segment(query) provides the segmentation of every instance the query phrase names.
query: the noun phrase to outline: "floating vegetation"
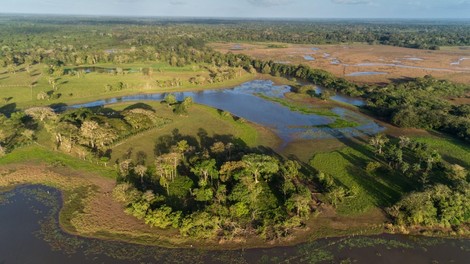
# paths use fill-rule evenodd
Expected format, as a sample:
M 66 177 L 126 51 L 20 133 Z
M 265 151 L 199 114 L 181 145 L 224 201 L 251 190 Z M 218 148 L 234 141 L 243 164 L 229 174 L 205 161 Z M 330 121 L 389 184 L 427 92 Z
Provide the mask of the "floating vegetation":
M 410 249 L 415 247 L 409 243 L 407 243 L 397 240 L 380 238 L 368 237 L 353 237 L 344 240 L 338 245 L 338 249 L 347 248 L 351 249 L 354 248 L 365 248 L 374 247 L 380 245 L 386 246 L 388 248 L 403 248 Z

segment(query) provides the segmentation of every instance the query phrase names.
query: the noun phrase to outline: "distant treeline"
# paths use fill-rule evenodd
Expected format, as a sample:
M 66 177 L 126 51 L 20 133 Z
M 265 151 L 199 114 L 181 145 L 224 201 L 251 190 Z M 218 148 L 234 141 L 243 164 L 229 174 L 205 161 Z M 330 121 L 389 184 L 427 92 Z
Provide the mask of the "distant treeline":
M 48 74 L 63 73 L 63 66 L 105 63 L 121 64 L 137 62 L 163 62 L 175 67 L 198 64 L 213 65 L 217 67 L 229 66 L 242 68 L 249 72 L 259 72 L 272 75 L 303 79 L 320 86 L 345 94 L 365 98 L 368 102 L 368 108 L 375 114 L 398 126 L 433 129 L 446 132 L 466 140 L 470 140 L 470 110 L 468 105 L 455 106 L 441 98 L 462 96 L 469 91 L 469 86 L 434 79 L 430 76 L 404 81 L 393 82 L 386 87 L 374 85 L 359 85 L 337 77 L 328 72 L 302 65 L 290 65 L 254 59 L 244 55 L 222 54 L 211 49 L 205 45 L 206 40 L 243 41 L 251 40 L 264 41 L 279 41 L 297 43 L 329 43 L 354 41 L 373 42 L 402 46 L 411 46 L 419 43 L 428 47 L 435 45 L 470 45 L 470 25 L 465 23 L 448 22 L 436 23 L 371 23 L 356 21 L 351 24 L 341 21 L 306 22 L 294 21 L 253 21 L 243 22 L 232 20 L 221 23 L 200 24 L 183 21 L 158 21 L 153 24 L 145 19 L 136 24 L 119 24 L 117 19 L 111 19 L 114 23 L 88 18 L 75 24 L 64 26 L 58 22 L 68 19 L 62 18 L 48 22 L 42 21 L 40 17 L 9 22 L 4 16 L 0 18 L 7 21 L 0 24 L 0 67 L 7 67 L 7 71 L 27 70 L 32 64 L 43 63 L 51 67 L 45 69 Z
M 71 27 L 83 34 L 91 34 L 97 36 L 105 36 L 127 40 L 133 39 L 134 33 L 138 33 L 140 40 L 156 37 L 167 36 L 179 37 L 186 36 L 196 39 L 207 41 L 251 41 L 297 43 L 308 44 L 331 44 L 356 42 L 388 45 L 421 49 L 437 49 L 441 46 L 470 46 L 470 25 L 469 21 L 445 20 L 436 21 L 422 20 L 405 20 L 401 21 L 387 20 L 261 20 L 181 19 L 136 18 L 110 18 L 76 17 L 57 17 L 52 19 L 40 16 L 32 17 L 14 17 L 2 16 L 0 20 L 0 24 L 2 40 L 9 40 L 2 36 L 8 35 L 13 36 L 19 33 L 33 35 L 35 34 L 69 32 Z M 65 34 L 68 38 L 73 39 L 73 35 Z

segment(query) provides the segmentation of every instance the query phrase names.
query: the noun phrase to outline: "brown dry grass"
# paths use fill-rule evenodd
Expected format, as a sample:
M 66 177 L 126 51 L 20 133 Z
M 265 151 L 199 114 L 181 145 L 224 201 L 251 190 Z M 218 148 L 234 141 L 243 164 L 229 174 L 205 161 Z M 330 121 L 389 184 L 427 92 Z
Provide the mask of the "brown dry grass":
M 320 68 L 342 77 L 359 82 L 368 83 L 388 83 L 392 79 L 400 79 L 414 77 L 421 77 L 425 75 L 432 75 L 438 78 L 442 78 L 462 83 L 470 83 L 470 60 L 462 60 L 459 65 L 450 65 L 462 58 L 470 58 L 470 49 L 461 49 L 457 47 L 449 48 L 444 48 L 438 51 L 422 50 L 380 45 L 352 44 L 336 45 L 307 45 L 285 44 L 286 48 L 267 48 L 268 43 L 247 43 L 239 44 L 244 50 L 231 50 L 235 43 L 212 43 L 211 46 L 215 49 L 222 52 L 242 53 L 260 59 L 271 60 L 279 62 L 297 64 L 305 64 L 315 68 Z M 392 64 L 397 63 L 408 66 L 427 68 L 431 68 L 434 70 L 426 69 L 418 69 L 402 68 L 390 66 L 351 66 L 363 63 L 371 63 Z M 387 72 L 387 75 L 373 75 L 358 77 L 349 77 L 344 75 L 354 72 L 361 72 L 363 71 L 374 71 Z M 335 58 L 341 61 L 341 65 L 335 65 L 331 64 L 331 58 Z M 315 58 L 315 61 L 308 61 L 303 58 L 304 55 L 309 55 Z M 417 61 L 409 59 L 412 58 L 419 58 L 424 60 Z M 312 47 L 320 48 L 316 51 L 312 50 Z M 325 53 L 330 55 L 324 58 Z M 352 65 L 350 66 L 344 66 L 343 64 Z
M 296 244 L 321 237 L 354 234 L 361 232 L 379 232 L 383 230 L 384 215 L 371 212 L 364 215 L 349 217 L 339 216 L 330 208 L 326 207 L 321 209 L 322 213 L 316 217 L 312 217 L 308 224 L 307 228 L 295 231 L 291 239 L 269 243 L 259 238 L 253 237 L 237 241 L 210 241 L 192 240 L 180 236 L 176 229 L 165 230 L 151 228 L 141 221 L 129 215 L 125 214 L 123 206 L 114 200 L 111 194 L 115 184 L 114 180 L 90 173 L 73 170 L 63 167 L 58 168 L 35 164 L 14 164 L 0 167 L 0 188 L 26 184 L 43 184 L 57 188 L 62 191 L 65 207 L 74 196 L 73 191 L 76 187 L 93 186 L 95 191 L 92 191 L 88 197 L 82 201 L 84 208 L 81 212 L 73 212 L 71 222 L 76 231 L 70 229 L 65 231 L 81 236 L 124 241 L 128 242 L 171 247 L 193 247 L 211 249 L 229 249 L 257 247 L 267 247 Z
M 85 186 L 94 186 L 96 190 L 89 195 L 83 202 L 84 206 L 83 212 L 75 212 L 72 217 L 71 222 L 76 231 L 66 230 L 65 231 L 78 234 L 82 236 L 107 238 L 107 235 L 129 241 L 135 240 L 139 241 L 138 237 L 147 237 L 151 236 L 159 244 L 166 244 L 165 237 L 169 240 L 175 235 L 174 231 L 159 230 L 151 228 L 143 222 L 130 215 L 125 214 L 123 206 L 112 198 L 112 191 L 115 185 L 115 181 L 111 179 L 102 177 L 98 175 L 72 170 L 68 168 L 56 168 L 40 165 L 21 164 L 4 166 L 0 170 L 0 187 L 8 187 L 16 185 L 33 184 L 43 184 L 54 187 L 62 191 L 64 195 L 64 206 L 67 206 L 68 201 L 73 198 L 73 189 Z M 172 245 L 179 241 L 171 240 Z

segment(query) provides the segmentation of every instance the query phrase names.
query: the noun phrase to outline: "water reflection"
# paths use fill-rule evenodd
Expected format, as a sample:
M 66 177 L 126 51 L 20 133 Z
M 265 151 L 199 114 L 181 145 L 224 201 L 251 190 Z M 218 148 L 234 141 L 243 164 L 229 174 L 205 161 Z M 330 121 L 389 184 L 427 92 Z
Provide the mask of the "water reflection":
M 196 91 L 197 92 L 177 92 L 173 93 L 179 101 L 186 97 L 192 97 L 194 102 L 230 112 L 237 116 L 272 129 L 285 143 L 289 142 L 299 137 L 312 139 L 337 137 L 338 134 L 345 136 L 369 135 L 378 133 L 384 130 L 371 119 L 364 117 L 358 122 L 359 126 L 353 128 L 343 129 L 336 131 L 325 126 L 334 122 L 338 118 L 349 120 L 353 112 L 346 109 L 335 113 L 338 116 L 326 116 L 315 114 L 308 114 L 294 111 L 287 107 L 275 102 L 259 97 L 258 94 L 275 98 L 284 98 L 284 94 L 290 91 L 291 87 L 284 85 L 278 86 L 273 84 L 273 82 L 268 80 L 255 80 L 257 81 L 248 82 L 234 88 L 228 89 Z M 99 100 L 92 102 L 70 106 L 71 108 L 90 107 L 102 106 L 120 101 L 125 102 L 150 100 L 159 101 L 164 99 L 167 93 L 157 93 L 153 94 L 142 94 Z M 339 95 L 335 95 L 330 99 L 359 106 L 365 103 L 360 99 Z M 321 92 L 322 88 L 317 88 L 316 92 Z

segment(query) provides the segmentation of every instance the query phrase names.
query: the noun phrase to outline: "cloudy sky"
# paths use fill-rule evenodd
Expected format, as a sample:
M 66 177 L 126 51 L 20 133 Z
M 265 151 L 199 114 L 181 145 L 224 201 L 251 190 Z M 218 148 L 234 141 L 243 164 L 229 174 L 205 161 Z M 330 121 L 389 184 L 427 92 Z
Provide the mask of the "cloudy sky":
M 106 15 L 147 16 L 180 16 L 203 17 L 270 17 L 293 18 L 470 18 L 470 0 L 75 0 L 71 1 L 61 0 L 0 0 L 0 13 L 28 13 L 63 14 Z

